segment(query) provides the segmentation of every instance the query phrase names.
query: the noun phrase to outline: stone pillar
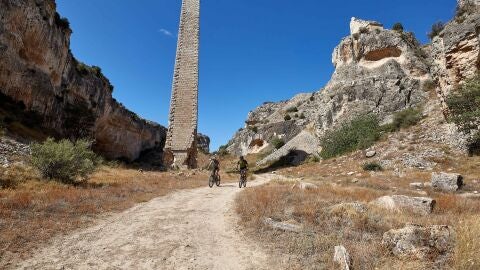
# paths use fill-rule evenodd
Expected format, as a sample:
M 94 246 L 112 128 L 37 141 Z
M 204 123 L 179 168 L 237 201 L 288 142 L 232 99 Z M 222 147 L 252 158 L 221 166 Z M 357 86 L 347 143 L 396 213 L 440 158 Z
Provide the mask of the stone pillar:
M 196 144 L 198 113 L 198 74 L 199 32 L 200 0 L 183 0 L 182 5 L 175 66 L 170 107 L 169 123 L 164 154 L 164 164 L 178 168 L 193 168 L 197 167 L 196 160 L 197 149 Z

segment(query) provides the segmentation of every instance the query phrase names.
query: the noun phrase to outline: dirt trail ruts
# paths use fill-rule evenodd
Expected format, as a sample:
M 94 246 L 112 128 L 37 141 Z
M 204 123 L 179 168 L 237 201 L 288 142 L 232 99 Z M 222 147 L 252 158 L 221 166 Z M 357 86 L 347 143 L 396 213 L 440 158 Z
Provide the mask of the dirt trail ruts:
M 38 250 L 31 258 L 16 265 L 16 269 L 177 269 L 269 269 L 266 255 L 257 244 L 243 237 L 236 223 L 237 219 L 233 209 L 234 196 L 240 191 L 236 183 L 228 183 L 220 187 L 195 189 L 180 191 L 138 205 L 128 210 L 101 220 L 94 226 L 74 232 L 69 235 L 56 238 L 45 248 Z M 273 176 L 269 175 L 259 175 L 256 181 L 250 181 L 249 186 L 264 184 Z

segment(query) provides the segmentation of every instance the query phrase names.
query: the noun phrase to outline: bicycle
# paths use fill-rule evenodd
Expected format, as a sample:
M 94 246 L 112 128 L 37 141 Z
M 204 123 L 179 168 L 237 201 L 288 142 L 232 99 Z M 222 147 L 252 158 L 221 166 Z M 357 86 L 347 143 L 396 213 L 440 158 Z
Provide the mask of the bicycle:
M 208 184 L 211 189 L 215 184 L 217 187 L 220 186 L 221 181 L 220 176 L 218 172 L 212 172 L 212 173 L 209 178 L 209 182 Z
M 239 188 L 242 188 L 242 185 L 245 189 L 246 188 L 247 180 L 247 169 L 243 169 L 241 170 L 240 171 L 240 177 L 239 184 Z

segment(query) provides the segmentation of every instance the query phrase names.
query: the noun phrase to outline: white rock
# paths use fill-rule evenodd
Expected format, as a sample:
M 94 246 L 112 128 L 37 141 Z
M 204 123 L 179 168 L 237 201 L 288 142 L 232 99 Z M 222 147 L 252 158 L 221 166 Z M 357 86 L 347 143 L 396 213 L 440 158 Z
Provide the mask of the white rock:
M 365 156 L 368 158 L 374 157 L 376 155 L 376 151 L 369 151 L 367 152 L 366 152 Z
M 424 197 L 412 197 L 401 195 L 392 195 L 390 196 L 384 196 L 377 199 L 371 202 L 371 204 L 375 205 L 382 208 L 391 210 L 400 211 L 407 210 L 418 214 L 425 215 L 429 214 L 432 212 L 436 202 L 432 198 Z
M 294 232 L 299 232 L 302 230 L 302 226 L 301 225 L 284 222 L 277 222 L 270 218 L 266 218 L 265 220 L 264 218 L 264 223 L 272 228 L 285 231 Z
M 420 189 L 424 187 L 423 183 L 419 182 L 414 182 L 409 184 L 410 188 L 419 189 Z
M 463 185 L 463 178 L 460 174 L 439 172 L 441 173 L 432 173 L 431 184 L 432 182 L 432 187 L 436 190 L 441 191 L 445 191 L 450 192 L 460 190 Z
M 334 258 L 334 262 L 338 264 L 341 267 L 338 269 L 346 270 L 350 270 L 351 268 L 351 259 L 349 254 L 345 247 L 342 245 L 338 246 L 335 246 L 334 251 L 335 249 Z

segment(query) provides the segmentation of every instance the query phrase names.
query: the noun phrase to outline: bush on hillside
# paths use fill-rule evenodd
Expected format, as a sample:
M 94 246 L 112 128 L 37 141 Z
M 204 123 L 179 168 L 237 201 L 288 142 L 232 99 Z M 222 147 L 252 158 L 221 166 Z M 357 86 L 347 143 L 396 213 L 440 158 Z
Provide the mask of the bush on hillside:
M 432 41 L 433 39 L 433 38 L 439 35 L 442 30 L 443 30 L 445 26 L 443 22 L 440 21 L 432 25 L 431 31 L 428 35 L 428 36 Z
M 289 116 L 288 114 L 284 116 L 284 120 L 287 121 L 291 120 L 292 119 L 290 115 Z
M 270 143 L 275 149 L 279 149 L 285 145 L 285 142 L 281 139 L 277 137 L 274 137 L 270 142 Z
M 469 143 L 471 152 L 479 153 L 480 147 L 480 132 L 478 129 L 480 125 L 480 74 L 473 78 L 474 79 L 469 80 L 461 87 L 448 96 L 446 102 L 449 109 L 449 115 L 448 119 L 459 127 L 460 130 L 466 134 L 470 135 L 470 139 Z
M 322 158 L 326 159 L 331 158 L 357 150 L 367 148 L 380 138 L 380 131 L 378 118 L 373 115 L 367 115 L 365 116 L 361 116 L 354 119 L 350 122 L 343 125 L 336 129 L 328 131 L 321 140 L 322 150 L 320 154 Z
M 394 114 L 393 118 L 394 118 L 392 123 L 381 127 L 385 131 L 393 132 L 398 131 L 402 129 L 410 127 L 415 125 L 422 120 L 423 116 L 422 109 L 420 108 L 410 108 L 403 110 Z
M 228 145 L 227 147 L 227 145 L 222 145 L 222 147 L 221 145 L 216 153 L 217 154 L 220 156 L 225 156 L 229 154 L 227 150 Z
M 289 109 L 288 107 L 286 111 L 287 113 L 298 112 L 298 108 L 296 107 L 290 107 Z
M 392 28 L 394 31 L 403 32 L 404 30 L 404 28 L 402 24 L 398 22 L 394 24 Z
M 60 181 L 64 183 L 72 183 L 79 178 L 84 181 L 90 174 L 92 174 L 99 165 L 101 161 L 99 157 L 90 149 L 90 142 L 86 140 L 79 140 L 74 143 L 68 140 L 64 139 L 58 142 L 54 141 L 51 137 L 43 143 L 34 143 L 31 148 L 31 160 L 32 166 L 39 170 L 43 177 Z
M 383 169 L 383 168 L 379 163 L 375 162 L 370 162 L 362 165 L 363 170 L 368 171 L 382 171 Z

